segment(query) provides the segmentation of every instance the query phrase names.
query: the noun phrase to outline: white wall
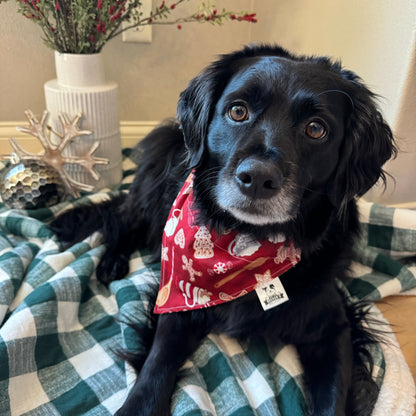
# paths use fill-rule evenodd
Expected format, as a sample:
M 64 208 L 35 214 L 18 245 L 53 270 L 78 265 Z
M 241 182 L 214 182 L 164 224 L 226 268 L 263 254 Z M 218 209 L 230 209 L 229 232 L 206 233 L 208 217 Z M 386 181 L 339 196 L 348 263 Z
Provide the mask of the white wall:
M 416 0 L 260 0 L 253 3 L 260 5 L 259 20 L 267 24 L 253 26 L 252 40 L 276 42 L 289 49 L 300 53 L 329 55 L 342 60 L 344 66 L 358 73 L 372 90 L 381 95 L 380 106 L 386 119 L 393 128 L 401 150 L 398 158 L 385 167 L 396 177 L 396 185 L 389 180 L 387 191 L 381 196 L 379 189 L 369 193 L 367 197 L 382 203 L 402 203 L 416 200 L 416 43 Z
M 119 83 L 120 91 L 120 120 L 136 121 L 159 120 L 174 115 L 178 96 L 189 80 L 217 55 L 238 48 L 244 44 L 255 41 L 276 42 L 297 53 L 328 55 L 340 58 L 345 66 L 355 71 L 365 80 L 369 87 L 384 98 L 380 100 L 381 109 L 393 128 L 401 148 L 401 153 L 397 160 L 388 164 L 387 168 L 396 178 L 396 187 L 390 182 L 386 193 L 380 197 L 378 190 L 368 195 L 375 200 L 385 203 L 416 201 L 416 45 L 415 41 L 416 21 L 416 0 L 216 0 L 218 8 L 253 10 L 258 13 L 259 23 L 254 25 L 245 23 L 229 23 L 220 28 L 205 24 L 185 25 L 180 32 L 174 27 L 153 27 L 153 42 L 149 44 L 136 44 L 122 43 L 120 39 L 112 40 L 104 49 L 107 78 Z M 40 115 L 44 108 L 43 82 L 55 77 L 53 53 L 42 44 L 40 29 L 17 13 L 15 0 L 0 4 L 0 121 L 23 120 L 23 110 L 29 108 Z M 193 10 L 198 1 L 194 0 L 185 6 L 189 10 Z
M 270 0 L 261 0 L 262 5 L 260 19 L 267 19 L 268 24 L 255 26 L 253 30 L 253 38 L 257 40 L 272 41 L 280 43 L 284 46 L 299 53 L 327 55 L 342 59 L 344 65 L 358 73 L 371 87 L 385 98 L 381 103 L 385 115 L 389 122 L 395 123 L 401 90 L 406 78 L 409 64 L 409 57 L 412 52 L 415 39 L 416 19 L 416 1 L 412 0 L 287 0 L 280 1 Z
M 246 22 L 228 22 L 222 28 L 205 23 L 183 24 L 181 31 L 174 26 L 153 26 L 153 42 L 148 44 L 122 42 L 121 37 L 115 38 L 104 47 L 103 52 L 107 79 L 119 83 L 120 113 L 121 120 L 158 120 L 175 115 L 177 101 L 179 94 L 199 71 L 219 54 L 238 48 L 250 40 L 250 24 Z M 41 114 L 45 107 L 43 85 L 47 80 L 55 78 L 54 53 L 41 42 L 42 31 L 35 24 L 17 13 L 17 1 L 11 0 L 0 5 L 0 121 L 20 120 L 24 118 L 23 111 L 29 107 L 37 114 Z M 237 10 L 250 10 L 252 0 L 216 0 L 218 9 Z M 193 0 L 179 7 L 177 12 L 195 12 L 201 1 Z M 155 6 L 162 1 L 152 0 Z

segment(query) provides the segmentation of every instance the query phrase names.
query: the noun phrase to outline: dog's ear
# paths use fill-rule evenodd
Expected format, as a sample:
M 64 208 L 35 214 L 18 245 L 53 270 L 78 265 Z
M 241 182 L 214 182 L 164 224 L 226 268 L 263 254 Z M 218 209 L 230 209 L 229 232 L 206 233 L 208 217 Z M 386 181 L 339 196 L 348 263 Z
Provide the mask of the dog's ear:
M 212 117 L 215 105 L 214 93 L 216 89 L 215 86 L 215 79 L 214 75 L 206 70 L 190 82 L 188 86 L 181 94 L 177 110 L 177 114 L 184 136 L 185 142 L 188 152 L 189 163 L 191 167 L 197 166 L 200 162 L 204 153 L 205 143 L 205 137 L 207 136 L 209 123 Z
M 351 99 L 352 110 L 346 121 L 345 135 L 342 147 L 340 151 L 340 159 L 330 192 L 332 202 L 342 211 L 346 204 L 355 197 L 359 197 L 365 194 L 379 179 L 385 182 L 386 175 L 382 167 L 387 160 L 396 155 L 396 150 L 392 132 L 379 111 L 375 101 L 375 95 L 365 87 L 354 73 L 347 71 L 342 71 L 343 76 L 347 79 L 349 84 L 348 93 Z
M 214 113 L 215 106 L 233 73 L 233 67 L 238 66 L 238 62 L 241 57 L 236 54 L 223 55 L 218 61 L 214 62 L 190 82 L 187 88 L 181 93 L 177 110 L 177 115 L 183 132 L 188 153 L 190 167 L 195 167 L 201 162 L 204 152 L 206 139 L 209 125 Z

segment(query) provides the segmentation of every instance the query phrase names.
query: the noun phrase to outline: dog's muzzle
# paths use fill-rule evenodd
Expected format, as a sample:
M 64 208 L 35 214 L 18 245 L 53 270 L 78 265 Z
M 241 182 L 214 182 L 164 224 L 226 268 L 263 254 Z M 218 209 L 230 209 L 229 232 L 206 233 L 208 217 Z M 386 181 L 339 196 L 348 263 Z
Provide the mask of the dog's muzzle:
M 220 207 L 237 219 L 244 222 L 257 225 L 262 225 L 288 222 L 297 213 L 296 172 L 293 166 L 289 166 L 285 174 L 275 161 L 255 156 L 249 156 L 238 163 L 234 169 L 227 170 L 219 175 L 218 182 L 215 188 L 215 200 Z

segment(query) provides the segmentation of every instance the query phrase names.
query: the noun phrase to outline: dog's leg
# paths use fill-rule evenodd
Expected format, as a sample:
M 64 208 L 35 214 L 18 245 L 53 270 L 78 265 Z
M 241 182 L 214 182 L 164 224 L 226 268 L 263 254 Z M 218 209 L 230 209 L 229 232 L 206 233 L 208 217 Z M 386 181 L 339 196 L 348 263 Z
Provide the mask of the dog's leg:
M 122 204 L 113 212 L 109 215 L 102 228 L 103 241 L 106 247 L 106 253 L 101 259 L 97 267 L 97 277 L 103 284 L 108 284 L 115 280 L 123 279 L 129 273 L 129 261 L 133 251 L 145 248 L 150 248 L 146 240 L 149 233 L 149 225 L 145 218 L 141 215 L 141 210 L 135 203 L 134 195 L 141 192 L 136 186 L 139 181 L 136 177 L 130 193 Z
M 129 260 L 132 253 L 143 246 L 143 242 L 147 227 L 142 224 L 139 218 L 135 223 L 124 218 L 118 218 L 113 221 L 105 223 L 103 227 L 103 240 L 106 246 L 106 252 L 100 261 L 97 267 L 97 277 L 103 284 L 108 284 L 115 280 L 123 279 L 129 273 Z
M 63 246 L 71 245 L 82 240 L 96 231 L 102 232 L 102 240 L 107 250 L 100 262 L 97 269 L 97 278 L 102 282 L 107 284 L 114 280 L 124 278 L 129 270 L 129 257 L 138 248 L 146 233 L 147 228 L 140 219 L 132 215 L 120 214 L 120 208 L 127 199 L 126 194 L 120 194 L 107 201 L 96 204 L 86 204 L 65 212 L 56 218 L 49 226 Z
M 360 416 L 370 416 L 372 413 L 379 394 L 379 388 L 372 378 L 368 369 L 364 363 L 356 363 L 353 367 L 351 386 L 348 396 L 347 415 Z
M 207 325 L 203 325 L 196 320 L 193 312 L 185 312 L 162 315 L 159 317 L 153 344 L 134 385 L 126 401 L 116 414 L 118 416 L 138 415 L 143 416 L 170 416 L 170 402 L 173 392 L 178 371 L 185 361 L 196 349 L 207 334 Z
M 352 372 L 351 386 L 348 395 L 347 415 L 362 416 L 369 416 L 371 415 L 379 393 L 379 388 L 372 376 L 374 362 L 368 348 L 372 345 L 378 342 L 385 342 L 379 332 L 370 330 L 365 324 L 369 318 L 374 326 L 375 323 L 374 318 L 368 315 L 369 313 L 368 305 L 364 303 L 347 304 L 346 308 L 351 327 L 351 334 L 354 360 Z M 383 323 L 377 322 L 378 327 L 383 329 Z
M 83 240 L 97 230 L 101 230 L 103 226 L 109 219 L 113 212 L 117 210 L 126 197 L 123 193 L 122 195 L 115 196 L 111 199 L 97 204 L 87 203 L 62 213 L 49 224 L 49 228 L 55 233 L 59 241 L 65 245 L 72 245 Z
M 308 393 L 311 412 L 312 416 L 346 416 L 346 406 L 347 394 L 351 380 L 352 358 L 352 350 L 349 327 L 346 325 L 341 327 L 336 327 L 329 332 L 326 338 L 314 342 L 297 345 L 299 356 L 304 369 L 306 389 Z

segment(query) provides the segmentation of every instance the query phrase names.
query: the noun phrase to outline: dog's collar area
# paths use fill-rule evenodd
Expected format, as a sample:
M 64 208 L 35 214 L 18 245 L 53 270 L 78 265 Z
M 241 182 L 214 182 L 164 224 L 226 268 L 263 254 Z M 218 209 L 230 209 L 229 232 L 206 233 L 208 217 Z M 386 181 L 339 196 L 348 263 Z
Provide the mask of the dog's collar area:
M 161 282 L 154 313 L 176 312 L 204 308 L 233 300 L 263 286 L 296 265 L 300 260 L 300 249 L 296 248 L 293 243 L 280 236 L 262 241 L 257 240 L 248 234 L 229 231 L 220 234 L 203 225 L 197 225 L 197 213 L 193 207 L 193 176 L 191 173 L 172 206 L 163 234 L 161 266 Z

